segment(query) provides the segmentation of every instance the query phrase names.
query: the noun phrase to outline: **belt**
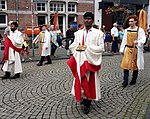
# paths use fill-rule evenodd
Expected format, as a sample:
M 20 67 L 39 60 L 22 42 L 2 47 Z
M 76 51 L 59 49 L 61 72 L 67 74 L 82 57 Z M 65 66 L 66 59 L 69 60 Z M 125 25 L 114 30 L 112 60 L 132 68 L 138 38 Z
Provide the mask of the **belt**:
M 132 48 L 134 48 L 134 46 L 125 45 L 125 47 Z M 136 45 L 135 48 L 137 48 Z
M 66 39 L 72 40 L 75 38 L 68 38 Z
M 45 42 L 39 42 L 42 43 L 47 43 Z

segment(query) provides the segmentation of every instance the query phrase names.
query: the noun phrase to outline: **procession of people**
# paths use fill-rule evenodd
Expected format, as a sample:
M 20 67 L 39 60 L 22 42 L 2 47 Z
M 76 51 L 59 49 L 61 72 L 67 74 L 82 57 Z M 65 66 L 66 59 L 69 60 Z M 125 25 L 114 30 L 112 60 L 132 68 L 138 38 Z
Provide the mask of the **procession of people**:
M 146 33 L 142 28 L 138 26 L 139 21 L 137 16 L 135 15 L 128 16 L 126 20 L 129 26 L 127 29 L 123 29 L 123 27 L 118 31 L 117 23 L 114 23 L 109 35 L 107 33 L 104 26 L 100 31 L 100 28 L 94 28 L 93 23 L 94 25 L 94 14 L 91 12 L 86 12 L 83 16 L 83 24 L 77 30 L 73 29 L 73 25 L 69 25 L 69 29 L 66 32 L 66 44 L 65 48 L 69 59 L 67 62 L 68 65 L 71 70 L 74 79 L 72 79 L 73 84 L 72 85 L 71 93 L 75 96 L 76 102 L 80 102 L 82 110 L 84 114 L 88 114 L 90 112 L 90 108 L 93 101 L 97 101 L 101 99 L 101 89 L 99 73 L 102 69 L 102 54 L 106 51 L 110 51 L 113 55 L 116 53 L 120 53 L 122 56 L 122 61 L 120 66 L 123 71 L 123 80 L 122 87 L 125 88 L 128 86 L 129 78 L 129 71 L 131 70 L 133 71 L 132 80 L 130 81 L 130 85 L 135 85 L 137 81 L 138 73 L 139 69 L 144 69 L 144 60 L 143 47 L 146 40 Z M 3 65 L 2 66 L 2 70 L 4 74 L 1 78 L 2 80 L 7 79 L 13 79 L 20 78 L 20 74 L 22 73 L 22 68 L 20 54 L 22 57 L 22 61 L 24 61 L 24 51 L 28 50 L 28 45 L 24 41 L 25 39 L 20 31 L 18 31 L 18 23 L 14 21 L 9 21 L 9 27 L 5 30 L 5 34 L 4 53 L 2 61 Z M 42 31 L 36 36 L 32 42 L 33 46 L 34 45 L 38 44 L 38 54 L 40 58 L 37 66 L 43 66 L 44 61 L 46 61 L 45 65 L 52 64 L 52 59 L 50 58 L 55 56 L 55 51 L 59 48 L 63 48 L 62 39 L 63 35 L 58 25 L 54 31 L 54 27 L 52 24 L 49 28 L 47 24 L 42 24 Z M 112 46 L 111 50 L 109 44 L 105 41 L 110 42 L 109 38 L 111 38 Z M 28 60 L 29 58 L 30 60 L 29 51 L 27 51 Z M 121 45 L 118 48 L 118 43 Z

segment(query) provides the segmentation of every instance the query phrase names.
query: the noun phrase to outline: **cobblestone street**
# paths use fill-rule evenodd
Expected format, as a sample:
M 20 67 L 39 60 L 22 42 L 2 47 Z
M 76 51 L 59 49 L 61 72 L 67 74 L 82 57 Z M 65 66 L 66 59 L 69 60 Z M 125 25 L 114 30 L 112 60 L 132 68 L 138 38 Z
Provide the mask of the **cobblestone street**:
M 147 107 L 150 102 L 150 71 L 149 73 L 150 65 L 149 63 L 150 59 L 150 53 L 145 53 L 145 70 L 139 72 L 139 76 L 136 85 L 132 86 L 128 85 L 125 89 L 121 87 L 122 79 L 122 70 L 120 69 L 121 55 L 108 56 L 104 56 L 103 59 L 102 69 L 99 75 L 101 79 L 101 85 L 102 99 L 98 101 L 93 101 L 90 113 L 88 115 L 84 115 L 79 104 L 75 102 L 75 98 L 70 94 L 73 78 L 71 72 L 66 63 L 68 59 L 58 60 L 54 60 L 52 65 L 44 65 L 40 67 L 36 67 L 36 62 L 28 62 L 22 64 L 23 68 L 23 72 L 20 79 L 9 80 L 0 80 L 0 119 L 144 119 Z M 0 75 L 4 75 L 2 71 L 0 71 Z M 131 71 L 130 73 L 130 80 L 131 78 Z

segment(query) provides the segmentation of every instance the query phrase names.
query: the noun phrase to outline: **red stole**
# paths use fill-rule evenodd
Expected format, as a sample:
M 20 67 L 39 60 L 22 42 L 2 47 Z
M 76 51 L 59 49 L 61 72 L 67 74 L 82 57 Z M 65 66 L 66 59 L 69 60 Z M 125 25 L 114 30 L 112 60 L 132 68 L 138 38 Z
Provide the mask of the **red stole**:
M 76 100 L 78 102 L 80 102 L 82 97 L 81 90 L 82 88 L 84 91 L 84 95 L 85 95 L 87 99 L 96 99 L 96 91 L 95 76 L 95 72 L 96 72 L 101 69 L 101 65 L 97 66 L 90 64 L 86 59 L 84 62 L 80 67 L 80 74 L 81 80 L 79 77 L 77 70 L 77 63 L 73 55 L 68 61 L 67 63 L 71 70 L 74 76 L 75 80 L 74 88 Z M 91 71 L 90 72 L 89 82 L 86 76 L 87 71 Z
M 4 51 L 2 61 L 3 62 L 7 60 L 8 60 L 9 52 L 9 47 L 10 47 L 16 51 L 17 52 L 21 52 L 22 48 L 18 48 L 15 46 L 14 45 L 8 37 L 6 37 L 5 40 L 4 44 L 5 48 L 4 46 Z

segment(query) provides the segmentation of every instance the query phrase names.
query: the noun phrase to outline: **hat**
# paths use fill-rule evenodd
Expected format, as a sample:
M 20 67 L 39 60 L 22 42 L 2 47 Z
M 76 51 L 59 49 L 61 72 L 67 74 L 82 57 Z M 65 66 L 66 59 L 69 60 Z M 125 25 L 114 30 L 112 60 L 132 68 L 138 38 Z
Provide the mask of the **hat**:
M 127 17 L 126 20 L 126 21 L 130 21 L 128 20 L 132 18 L 138 22 L 139 21 L 137 16 L 135 15 L 131 15 Z
M 113 23 L 113 26 L 117 26 L 117 23 Z
M 12 22 L 13 24 L 13 21 L 9 21 L 8 25 L 9 24 L 10 26 Z
M 42 28 L 43 26 L 47 27 L 47 25 L 46 24 L 42 24 Z

